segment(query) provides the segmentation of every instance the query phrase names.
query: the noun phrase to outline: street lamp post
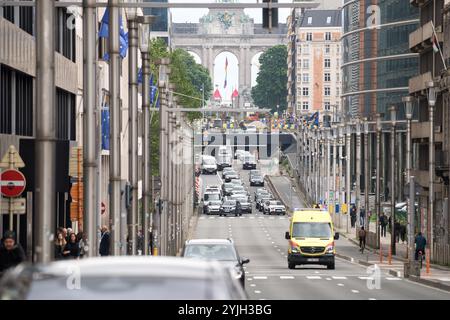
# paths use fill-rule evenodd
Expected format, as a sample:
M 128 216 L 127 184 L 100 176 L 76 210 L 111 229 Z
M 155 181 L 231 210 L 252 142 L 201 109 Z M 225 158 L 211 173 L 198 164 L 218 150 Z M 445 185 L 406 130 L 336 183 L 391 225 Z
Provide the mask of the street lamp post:
M 338 198 L 339 204 L 340 213 L 339 218 L 339 225 L 341 228 L 341 216 L 343 212 L 341 204 L 342 204 L 342 199 L 343 191 L 342 189 L 344 185 L 343 181 L 343 164 L 344 156 L 343 158 L 344 140 L 343 142 L 344 136 L 344 126 L 346 126 L 342 123 L 340 124 L 339 125 L 339 173 L 338 184 L 339 190 L 339 194 Z
M 357 216 L 361 223 L 360 210 L 360 206 L 361 184 L 361 122 L 359 118 L 358 118 L 356 122 L 356 178 L 355 203 L 357 211 Z M 361 227 L 364 225 L 360 225 Z
M 369 202 L 370 176 L 371 171 L 369 167 L 369 126 L 368 119 L 364 117 L 364 175 L 365 176 L 364 181 L 365 186 L 364 187 L 365 213 L 365 224 L 367 232 L 369 232 L 370 223 L 369 210 Z
M 130 245 L 129 247 L 131 255 L 136 255 L 137 251 L 137 226 L 139 206 L 138 201 L 138 89 L 137 76 L 138 34 L 137 11 L 137 7 L 131 7 L 125 9 L 127 21 L 129 49 L 128 65 L 129 87 L 128 97 L 129 104 L 128 108 L 129 138 L 128 154 L 129 158 L 128 172 L 132 195 L 130 206 L 128 209 L 128 234 Z M 136 3 L 136 0 L 128 0 L 127 3 Z
M 405 113 L 407 121 L 406 146 L 406 180 L 409 185 L 410 189 L 408 205 L 408 255 L 410 263 L 414 261 L 414 256 L 415 252 L 414 247 L 415 223 L 415 200 L 414 194 L 415 196 L 414 183 L 413 178 L 411 178 L 412 157 L 411 146 L 411 123 L 413 115 L 412 96 L 407 96 L 402 99 L 405 104 Z M 411 189 L 413 190 L 411 193 Z
M 427 82 L 428 92 L 429 116 L 429 123 L 430 127 L 429 136 L 430 134 L 429 141 L 429 204 L 426 227 L 427 225 L 427 245 L 429 249 L 430 257 L 431 258 L 434 240 L 433 241 L 434 233 L 433 235 L 434 221 L 434 192 L 435 158 L 435 147 L 434 124 L 434 109 L 436 104 L 437 94 L 437 90 L 433 81 Z
M 396 234 L 397 230 L 395 230 L 395 194 L 396 190 L 395 185 L 395 146 L 396 112 L 396 106 L 392 105 L 389 109 L 391 117 L 391 135 L 390 140 L 391 147 L 390 145 L 391 152 L 390 150 L 391 156 L 390 154 L 391 160 L 391 168 L 390 172 L 391 178 L 391 193 L 390 191 L 391 199 L 391 254 L 394 255 L 396 254 Z
M 347 222 L 347 234 L 349 231 L 350 214 L 351 198 L 351 144 L 351 137 L 352 131 L 351 122 L 347 123 L 346 132 L 346 190 Z
M 376 181 L 376 194 L 375 198 L 376 208 L 376 231 L 377 243 L 380 249 L 381 248 L 380 244 L 380 226 L 379 226 L 381 211 L 380 195 L 381 183 L 380 179 L 381 177 L 381 132 L 382 128 L 381 121 L 381 114 L 377 114 L 376 123 Z
M 151 182 L 151 160 L 150 113 L 150 94 L 151 90 L 150 85 L 150 72 L 151 74 L 150 63 L 149 45 L 150 37 L 150 27 L 156 17 L 152 16 L 145 16 L 140 18 L 139 39 L 139 45 L 142 57 L 143 82 L 142 87 L 142 98 L 143 120 L 143 137 L 142 142 L 143 156 L 142 167 L 143 177 L 142 185 L 143 191 L 143 226 L 144 248 L 144 255 L 149 255 L 150 232 L 154 218 L 151 214 L 152 189 Z

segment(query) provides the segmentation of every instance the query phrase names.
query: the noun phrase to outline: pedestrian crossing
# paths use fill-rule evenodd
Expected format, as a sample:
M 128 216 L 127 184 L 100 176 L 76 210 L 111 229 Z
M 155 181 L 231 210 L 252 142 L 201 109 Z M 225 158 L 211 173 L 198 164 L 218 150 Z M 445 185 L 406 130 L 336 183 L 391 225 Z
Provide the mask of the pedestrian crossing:
M 201 216 L 200 215 L 199 220 L 206 220 L 225 219 L 233 219 L 252 220 L 256 219 L 275 220 L 288 220 L 289 218 L 285 216 L 241 216 L 237 217 L 233 216 L 224 217 L 216 216 L 211 216 L 205 215 L 207 216 Z

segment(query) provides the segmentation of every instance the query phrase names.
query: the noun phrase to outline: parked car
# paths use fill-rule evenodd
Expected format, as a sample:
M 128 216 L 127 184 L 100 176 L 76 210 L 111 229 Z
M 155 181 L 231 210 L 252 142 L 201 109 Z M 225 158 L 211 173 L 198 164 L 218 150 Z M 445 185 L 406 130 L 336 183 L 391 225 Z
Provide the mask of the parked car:
M 203 156 L 202 160 L 202 164 L 201 166 L 203 175 L 204 174 L 217 174 L 217 163 L 215 158 L 211 156 Z
M 261 176 L 257 175 L 253 175 L 249 177 L 250 186 L 264 186 L 264 178 Z
M 240 185 L 237 185 L 233 186 L 233 188 L 231 192 L 231 195 L 239 193 L 240 194 L 244 193 L 247 194 L 247 192 L 244 186 Z
M 222 171 L 224 168 L 228 167 L 232 167 L 232 163 L 231 156 L 227 155 L 220 155 L 218 156 L 217 165 L 218 171 Z
M 271 215 L 272 214 L 285 215 L 286 213 L 286 208 L 282 203 L 281 201 L 268 201 L 268 204 L 266 201 L 264 208 L 263 213 Z
M 228 199 L 224 201 L 221 206 L 219 216 L 226 216 L 229 214 L 236 214 L 236 204 L 237 206 L 236 200 L 229 199 L 227 198 Z
M 222 179 L 224 179 L 226 174 L 226 173 L 234 171 L 235 170 L 231 167 L 225 167 L 224 169 L 223 167 L 222 175 Z
M 232 271 L 235 279 L 238 279 L 243 287 L 245 286 L 245 272 L 243 265 L 250 262 L 250 260 L 244 257 L 240 257 L 234 244 L 231 239 L 194 239 L 186 241 L 182 256 L 186 258 L 204 259 L 211 260 L 217 260 Z
M 255 202 L 256 200 L 258 196 L 258 195 L 263 194 L 269 194 L 269 191 L 267 189 L 263 188 L 257 188 L 254 193 L 254 198 Z
M 179 257 L 127 256 L 112 256 L 108 257 L 95 257 L 87 259 L 58 261 L 45 264 L 22 264 L 6 272 L 0 282 L 0 300 L 147 300 L 240 300 L 248 298 L 240 283 L 241 279 L 231 272 L 229 268 L 217 261 L 190 260 Z M 80 275 L 78 287 L 76 282 L 68 281 L 71 275 L 76 279 L 75 275 Z M 247 263 L 248 259 L 240 258 L 241 263 Z
M 234 155 L 234 159 L 238 159 L 241 160 L 241 158 L 240 158 L 245 152 L 245 150 L 236 150 L 235 154 Z
M 211 201 L 221 201 L 221 197 L 220 194 L 216 193 L 206 193 L 203 195 L 202 202 L 203 214 L 206 214 L 207 212 L 207 207 Z
M 256 169 L 252 169 L 251 171 L 250 169 L 249 176 L 250 177 L 254 175 L 261 176 L 262 176 L 262 174 L 260 170 Z
M 235 185 L 239 185 L 240 186 L 244 185 L 241 179 L 233 179 L 229 182 Z

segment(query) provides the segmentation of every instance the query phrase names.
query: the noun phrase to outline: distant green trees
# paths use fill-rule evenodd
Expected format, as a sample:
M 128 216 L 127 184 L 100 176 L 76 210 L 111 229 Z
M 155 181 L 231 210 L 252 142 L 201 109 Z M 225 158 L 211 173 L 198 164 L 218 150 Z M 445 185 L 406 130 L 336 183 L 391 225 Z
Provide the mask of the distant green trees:
M 284 45 L 278 45 L 269 49 L 260 56 L 259 61 L 261 66 L 256 80 L 257 84 L 256 86 L 252 88 L 252 98 L 254 102 L 258 107 L 271 109 L 272 113 L 278 111 L 281 114 L 287 107 L 287 47 Z M 279 109 L 277 110 L 277 105 L 279 105 Z

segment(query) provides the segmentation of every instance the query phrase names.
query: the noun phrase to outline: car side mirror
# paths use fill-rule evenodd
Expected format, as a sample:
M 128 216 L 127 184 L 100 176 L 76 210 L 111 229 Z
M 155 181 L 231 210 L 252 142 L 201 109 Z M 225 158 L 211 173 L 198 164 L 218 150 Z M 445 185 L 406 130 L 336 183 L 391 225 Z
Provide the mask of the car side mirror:
M 246 264 L 250 262 L 250 259 L 244 257 L 242 258 L 241 259 L 241 264 Z
M 285 234 L 285 238 L 286 240 L 290 240 L 291 237 L 290 236 L 289 232 L 286 232 Z
M 334 236 L 334 240 L 339 240 L 339 232 L 336 232 Z

